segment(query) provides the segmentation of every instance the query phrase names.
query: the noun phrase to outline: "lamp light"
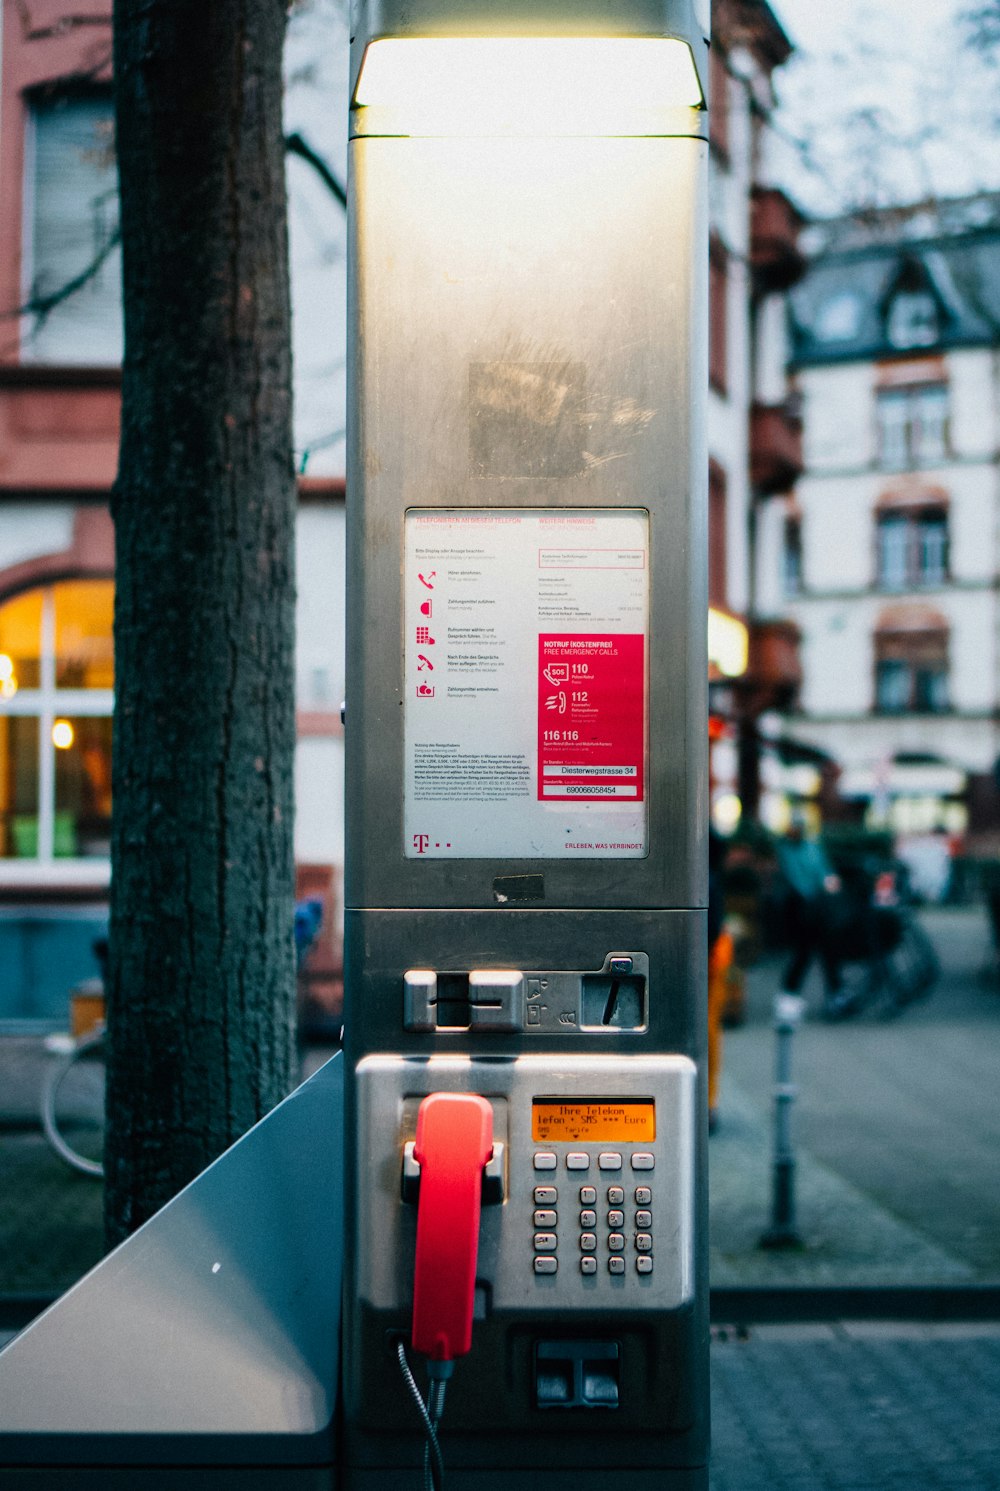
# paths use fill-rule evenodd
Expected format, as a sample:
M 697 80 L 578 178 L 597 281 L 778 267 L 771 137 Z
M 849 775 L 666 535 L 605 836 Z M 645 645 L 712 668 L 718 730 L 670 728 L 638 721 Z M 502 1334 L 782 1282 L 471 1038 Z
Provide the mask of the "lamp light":
M 355 94 L 356 106 L 398 113 L 403 133 L 658 133 L 664 110 L 701 107 L 703 98 L 692 53 L 686 42 L 675 38 L 596 37 L 414 37 L 376 39 L 366 49 Z

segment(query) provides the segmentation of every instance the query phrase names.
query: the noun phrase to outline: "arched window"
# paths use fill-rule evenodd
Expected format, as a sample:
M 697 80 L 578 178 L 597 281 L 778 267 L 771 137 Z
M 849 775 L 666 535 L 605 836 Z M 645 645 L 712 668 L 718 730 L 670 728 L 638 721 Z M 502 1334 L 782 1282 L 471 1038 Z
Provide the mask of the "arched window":
M 948 671 L 949 629 L 947 619 L 933 608 L 920 604 L 887 607 L 878 619 L 874 636 L 875 672 L 875 711 L 884 714 L 917 713 L 943 713 L 949 710 Z
M 114 674 L 112 630 L 113 581 L 102 579 L 76 579 L 27 590 L 0 603 L 0 860 L 48 862 L 107 858 L 110 848 L 111 782 L 111 742 Z

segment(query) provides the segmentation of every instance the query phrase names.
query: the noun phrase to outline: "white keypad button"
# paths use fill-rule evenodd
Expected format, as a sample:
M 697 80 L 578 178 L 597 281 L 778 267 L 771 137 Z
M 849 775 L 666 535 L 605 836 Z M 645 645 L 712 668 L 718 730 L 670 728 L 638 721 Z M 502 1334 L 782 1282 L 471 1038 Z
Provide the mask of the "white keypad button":
M 580 1270 L 583 1275 L 592 1275 L 596 1273 L 597 1269 L 597 1262 L 596 1258 L 590 1255 L 584 1255 L 580 1261 Z
M 650 1253 L 652 1250 L 652 1239 L 650 1234 L 646 1233 L 637 1233 L 635 1239 L 635 1243 L 636 1251 L 640 1253 Z
M 651 1202 L 652 1193 L 650 1188 L 645 1186 L 640 1186 L 635 1188 L 635 1201 L 638 1206 L 648 1206 Z
M 572 1152 L 567 1154 L 566 1159 L 566 1169 L 573 1171 L 585 1171 L 589 1169 L 590 1165 L 590 1158 L 589 1154 L 581 1152 Z
M 537 1205 L 546 1206 L 550 1206 L 556 1203 L 558 1195 L 557 1188 L 550 1186 L 537 1186 L 534 1190 L 534 1200 Z
M 655 1163 L 654 1154 L 647 1152 L 634 1152 L 631 1157 L 631 1166 L 634 1171 L 644 1171 L 653 1170 Z
M 625 1274 L 625 1259 L 620 1256 L 611 1256 L 608 1261 L 608 1268 L 610 1274 L 617 1275 Z
M 543 1209 L 539 1209 L 534 1212 L 533 1220 L 535 1228 L 546 1229 L 550 1229 L 555 1227 L 557 1223 L 557 1213 L 555 1210 Z
M 613 1186 L 608 1188 L 607 1197 L 609 1206 L 620 1206 L 624 1203 L 625 1195 L 624 1188 L 617 1186 Z
M 651 1274 L 653 1270 L 653 1258 L 647 1254 L 643 1256 L 638 1256 L 636 1260 L 636 1269 L 639 1274 Z
M 595 1233 L 582 1233 L 580 1237 L 580 1247 L 582 1252 L 594 1252 L 597 1247 L 597 1239 Z
M 589 1209 L 585 1209 L 580 1212 L 579 1220 L 581 1228 L 586 1229 L 591 1229 L 596 1226 L 597 1218 L 596 1211 Z
M 607 1219 L 607 1223 L 610 1228 L 617 1230 L 624 1226 L 624 1211 L 613 1209 L 608 1212 Z
M 622 1167 L 622 1157 L 620 1153 L 614 1152 L 603 1152 L 599 1154 L 598 1160 L 599 1168 L 604 1171 L 619 1171 Z
M 556 1251 L 557 1245 L 557 1237 L 555 1233 L 547 1232 L 537 1232 L 534 1236 L 534 1247 L 536 1252 L 552 1252 Z
M 538 1256 L 534 1258 L 533 1266 L 535 1275 L 548 1274 L 556 1274 L 558 1265 L 557 1259 L 553 1256 Z
M 619 1233 L 611 1233 L 608 1238 L 608 1248 L 611 1253 L 624 1251 L 625 1245 L 625 1238 L 623 1234 Z
M 635 1223 L 637 1228 L 641 1230 L 647 1230 L 651 1227 L 652 1221 L 652 1215 L 651 1211 L 645 1210 L 637 1210 L 635 1216 Z
M 580 1188 L 579 1197 L 581 1204 L 585 1206 L 591 1206 L 595 1204 L 597 1199 L 597 1190 L 592 1186 L 584 1186 Z
M 557 1159 L 555 1154 L 550 1152 L 535 1152 L 533 1162 L 535 1171 L 548 1171 L 555 1170 L 557 1166 Z

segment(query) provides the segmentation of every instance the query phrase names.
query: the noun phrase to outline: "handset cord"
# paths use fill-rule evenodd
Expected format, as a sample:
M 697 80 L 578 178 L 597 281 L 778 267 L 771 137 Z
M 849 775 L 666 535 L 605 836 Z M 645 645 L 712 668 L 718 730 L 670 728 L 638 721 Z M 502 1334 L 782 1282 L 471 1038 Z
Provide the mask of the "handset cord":
M 444 1466 L 437 1433 L 437 1427 L 443 1414 L 448 1375 L 436 1375 L 433 1369 L 446 1365 L 450 1369 L 451 1364 L 427 1363 L 431 1374 L 426 1403 L 420 1391 L 406 1356 L 405 1342 L 401 1338 L 397 1343 L 397 1356 L 402 1374 L 408 1390 L 420 1415 L 425 1438 L 423 1469 L 424 1491 L 444 1491 Z

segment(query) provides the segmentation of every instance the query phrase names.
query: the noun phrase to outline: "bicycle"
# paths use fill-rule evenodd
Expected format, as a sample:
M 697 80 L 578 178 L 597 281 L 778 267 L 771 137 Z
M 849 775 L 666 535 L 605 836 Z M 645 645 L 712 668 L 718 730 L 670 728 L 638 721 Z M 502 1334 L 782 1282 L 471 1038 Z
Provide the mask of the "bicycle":
M 57 1038 L 56 1059 L 49 1067 L 43 1085 L 41 1111 L 43 1131 L 55 1154 L 77 1172 L 101 1180 L 105 1170 L 101 1159 L 104 1133 L 105 1075 L 105 1023 L 102 1016 L 83 1034 Z M 294 918 L 296 965 L 300 970 L 322 926 L 322 905 L 317 899 L 297 903 Z M 92 948 L 101 973 L 100 979 L 78 986 L 82 1000 L 98 1001 L 103 1015 L 103 995 L 108 976 L 107 938 L 98 938 Z
M 69 1037 L 70 1043 L 50 1066 L 43 1085 L 41 1111 L 42 1125 L 46 1138 L 58 1157 L 79 1173 L 98 1179 L 103 1178 L 104 1168 L 100 1156 L 103 1149 L 104 1123 L 105 1068 L 104 1053 L 105 1026 L 102 1020 L 92 1030 L 78 1038 Z

